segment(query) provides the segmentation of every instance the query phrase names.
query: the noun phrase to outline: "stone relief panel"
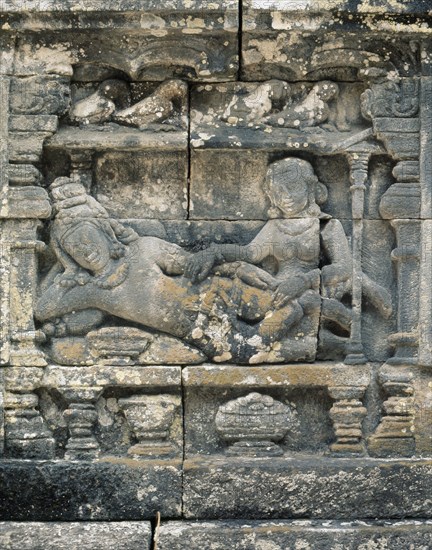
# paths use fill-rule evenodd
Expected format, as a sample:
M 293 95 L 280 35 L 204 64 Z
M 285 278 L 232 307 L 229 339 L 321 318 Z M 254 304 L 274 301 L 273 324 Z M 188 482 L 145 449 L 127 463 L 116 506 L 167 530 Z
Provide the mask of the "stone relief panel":
M 246 458 L 316 456 L 412 456 L 416 451 L 415 437 L 426 430 L 416 411 L 416 394 L 429 399 L 417 380 L 420 335 L 419 310 L 423 312 L 418 290 L 427 275 L 420 267 L 426 174 L 420 136 L 426 126 L 420 106 L 425 85 L 419 76 L 420 46 L 404 39 L 395 44 L 368 35 L 361 45 L 349 32 L 332 47 L 331 34 L 300 38 L 281 9 L 276 17 L 267 5 L 245 1 L 241 81 L 237 80 L 236 11 L 230 1 L 216 4 L 222 18 L 213 28 L 206 17 L 178 19 L 175 13 L 141 21 L 142 33 L 135 14 L 123 15 L 127 31 L 108 37 L 88 13 L 88 28 L 98 27 L 91 42 L 85 32 L 49 30 L 49 39 L 33 32 L 19 37 L 12 75 L 1 75 L 2 103 L 7 98 L 8 123 L 0 125 L 1 138 L 9 141 L 8 151 L 0 150 L 8 171 L 1 188 L 9 210 L 2 209 L 1 306 L 7 312 L 0 344 L 5 372 L 5 455 L 10 458 L 82 460 L 163 460 L 172 463 L 186 457 Z M 58 16 L 73 28 L 71 13 Z

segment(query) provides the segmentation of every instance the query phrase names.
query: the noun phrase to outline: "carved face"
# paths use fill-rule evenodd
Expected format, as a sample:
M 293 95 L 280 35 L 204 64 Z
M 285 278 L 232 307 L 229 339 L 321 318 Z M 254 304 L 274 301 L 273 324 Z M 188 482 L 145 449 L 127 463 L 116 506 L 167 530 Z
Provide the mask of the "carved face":
M 298 178 L 294 179 L 290 178 L 288 173 L 287 177 L 283 177 L 285 174 L 279 174 L 277 178 L 273 179 L 269 188 L 269 197 L 273 205 L 280 209 L 285 217 L 289 218 L 294 217 L 304 211 L 308 205 L 309 193 L 309 185 L 307 180 Z
M 95 272 L 101 271 L 107 265 L 110 260 L 110 243 L 103 231 L 92 224 L 84 222 L 68 233 L 62 241 L 63 248 L 79 265 L 85 269 Z

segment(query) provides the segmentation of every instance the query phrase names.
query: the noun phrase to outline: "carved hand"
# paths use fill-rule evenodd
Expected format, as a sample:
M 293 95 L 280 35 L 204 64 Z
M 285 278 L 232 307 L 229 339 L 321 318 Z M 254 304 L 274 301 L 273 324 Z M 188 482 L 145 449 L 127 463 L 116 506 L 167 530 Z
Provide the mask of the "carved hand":
M 185 276 L 192 280 L 192 282 L 199 282 L 204 280 L 208 275 L 216 263 L 217 259 L 217 254 L 215 250 L 210 247 L 191 256 L 186 262 L 184 272 Z
M 268 273 L 264 270 L 250 264 L 242 263 L 238 269 L 236 273 L 239 278 L 249 285 L 265 290 L 269 288 L 273 290 L 277 284 L 274 278 Z
M 91 277 L 86 271 L 82 270 L 78 271 L 66 271 L 55 278 L 55 283 L 61 287 L 65 289 L 72 288 L 78 285 L 83 286 L 90 281 Z
M 307 276 L 299 275 L 282 282 L 279 286 L 275 294 L 274 303 L 275 307 L 279 308 L 283 307 L 290 301 L 297 297 L 298 297 L 310 287 L 310 283 Z

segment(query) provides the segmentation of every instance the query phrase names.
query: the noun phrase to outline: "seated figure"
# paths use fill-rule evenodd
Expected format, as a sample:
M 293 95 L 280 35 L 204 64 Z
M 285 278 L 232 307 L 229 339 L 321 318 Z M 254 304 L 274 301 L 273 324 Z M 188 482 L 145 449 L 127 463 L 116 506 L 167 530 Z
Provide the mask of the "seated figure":
M 327 189 L 317 178 L 310 163 L 297 158 L 287 158 L 270 164 L 265 181 L 266 190 L 271 203 L 270 218 L 252 242 L 244 246 L 221 244 L 214 244 L 200 254 L 195 255 L 188 260 L 185 274 L 196 282 L 203 281 L 215 266 L 234 261 L 244 261 L 263 267 L 272 274 L 275 293 L 275 304 L 278 308 L 287 303 L 297 311 L 297 338 L 309 333 L 315 338 L 320 314 L 322 328 L 327 320 L 335 324 L 349 336 L 351 320 L 351 311 L 341 303 L 342 298 L 351 292 L 352 282 L 352 262 L 347 238 L 340 222 L 321 212 L 319 205 L 326 201 Z M 391 298 L 389 292 L 362 273 L 363 292 L 384 318 L 388 318 L 392 311 Z M 266 324 L 272 323 L 272 330 L 278 334 L 283 321 L 276 312 Z M 321 251 L 325 256 L 327 264 L 319 268 Z M 263 353 L 260 358 L 271 362 L 271 355 Z M 289 348 L 294 343 L 290 341 L 284 357 L 289 357 Z M 334 337 L 331 341 L 340 343 L 340 339 Z

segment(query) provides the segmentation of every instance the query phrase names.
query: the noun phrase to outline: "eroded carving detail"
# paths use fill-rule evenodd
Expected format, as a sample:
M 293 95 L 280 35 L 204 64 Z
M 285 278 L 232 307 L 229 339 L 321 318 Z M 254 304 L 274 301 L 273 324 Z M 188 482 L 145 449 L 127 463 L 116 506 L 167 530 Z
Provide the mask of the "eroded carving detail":
M 77 101 L 72 107 L 69 114 L 70 120 L 81 125 L 98 124 L 113 122 L 126 126 L 138 127 L 141 131 L 157 124 L 168 123 L 175 126 L 181 126 L 183 121 L 179 118 L 183 113 L 187 97 L 187 85 L 180 80 L 169 80 L 159 85 L 154 92 L 143 99 L 131 105 L 131 92 L 127 83 L 121 80 L 111 79 L 101 83 L 96 92 L 85 98 Z
M 284 451 L 276 444 L 285 437 L 293 422 L 295 415 L 293 408 L 278 401 L 269 396 L 255 392 L 229 402 L 219 408 L 215 420 L 218 433 L 230 446 L 225 453 L 230 456 L 249 456 L 253 457 L 266 456 L 282 456 Z
M 51 186 L 56 215 L 51 231 L 52 245 L 58 260 L 42 283 L 42 295 L 35 310 L 39 321 L 51 321 L 63 316 L 65 324 L 73 325 L 72 334 L 83 335 L 102 322 L 100 311 L 182 339 L 216 361 L 235 361 L 252 363 L 312 359 L 316 352 L 319 317 L 330 320 L 349 332 L 351 313 L 340 301 L 351 289 L 351 257 L 346 236 L 340 222 L 322 214 L 318 205 L 326 199 L 326 188 L 318 180 L 308 162 L 293 157 L 273 163 L 268 169 L 265 185 L 272 205 L 269 220 L 251 243 L 245 246 L 215 244 L 201 252 L 193 254 L 172 243 L 153 237 L 139 237 L 136 232 L 108 216 L 104 208 L 77 182 L 66 178 L 57 179 Z M 384 316 L 391 314 L 391 300 L 386 290 L 363 275 L 363 291 Z M 319 269 L 321 241 L 328 264 Z M 48 334 L 59 335 L 51 322 L 45 328 Z
M 126 398 L 119 399 L 119 405 L 124 412 L 128 423 L 131 427 L 132 431 L 138 442 L 129 448 L 128 454 L 143 456 L 158 456 L 170 454 L 175 450 L 172 442 L 168 440 L 170 429 L 174 419 L 174 415 L 180 404 L 180 398 L 169 394 L 161 394 L 157 395 L 138 395 Z

